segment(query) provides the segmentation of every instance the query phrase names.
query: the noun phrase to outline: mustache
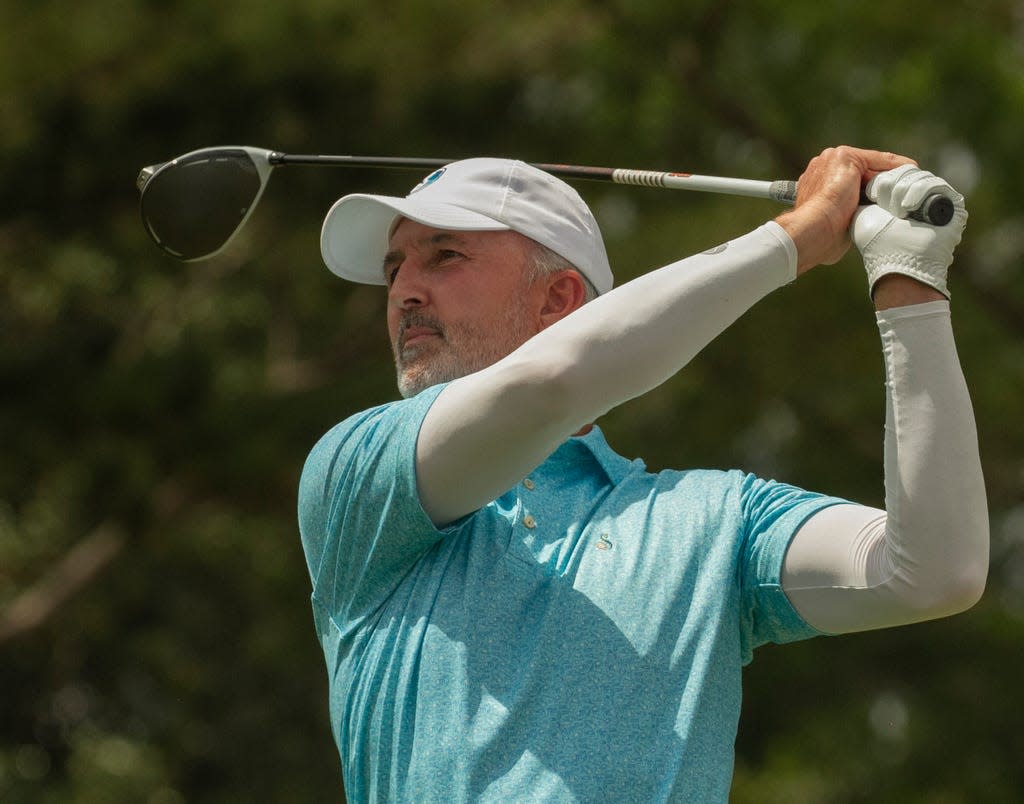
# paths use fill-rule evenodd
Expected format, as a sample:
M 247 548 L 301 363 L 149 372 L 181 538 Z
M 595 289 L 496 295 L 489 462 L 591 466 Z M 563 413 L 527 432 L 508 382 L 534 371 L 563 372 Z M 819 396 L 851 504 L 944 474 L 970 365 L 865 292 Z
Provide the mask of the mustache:
M 400 320 L 396 338 L 396 346 L 400 347 L 404 343 L 406 332 L 412 328 L 427 328 L 432 329 L 438 333 L 442 338 L 446 337 L 445 329 L 440 320 L 429 315 L 415 310 L 404 312 Z

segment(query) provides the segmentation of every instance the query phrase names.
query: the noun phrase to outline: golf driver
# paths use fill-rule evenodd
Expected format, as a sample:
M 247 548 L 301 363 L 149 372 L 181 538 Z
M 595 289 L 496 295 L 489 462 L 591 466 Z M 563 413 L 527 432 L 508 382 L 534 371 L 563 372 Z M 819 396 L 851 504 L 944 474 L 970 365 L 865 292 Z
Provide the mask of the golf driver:
M 247 146 L 226 146 L 198 149 L 167 162 L 142 168 L 137 180 L 143 222 L 149 235 L 164 252 L 184 262 L 210 258 L 224 249 L 249 218 L 265 188 L 273 168 L 282 165 L 318 165 L 420 169 L 440 168 L 453 159 L 320 155 L 294 155 Z M 689 190 L 767 199 L 787 204 L 795 203 L 798 183 L 786 180 L 768 181 L 719 177 L 672 172 L 548 164 L 535 164 L 540 169 L 564 178 L 606 181 L 621 184 Z M 945 225 L 953 218 L 953 201 L 939 193 L 929 196 L 911 217 L 936 225 Z

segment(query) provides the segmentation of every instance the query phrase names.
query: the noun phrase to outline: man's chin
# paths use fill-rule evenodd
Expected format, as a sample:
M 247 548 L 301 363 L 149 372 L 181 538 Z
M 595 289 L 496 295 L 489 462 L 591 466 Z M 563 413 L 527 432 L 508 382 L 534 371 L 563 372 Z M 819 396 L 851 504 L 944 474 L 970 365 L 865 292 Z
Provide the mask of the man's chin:
M 433 385 L 438 384 L 434 382 L 425 382 L 422 378 L 408 379 L 404 377 L 400 377 L 398 381 L 398 389 L 402 397 L 406 399 L 412 398 Z
M 397 373 L 398 389 L 403 398 L 410 398 L 433 386 L 453 380 L 466 373 L 451 369 L 443 370 L 436 366 L 410 366 L 403 368 L 399 368 Z

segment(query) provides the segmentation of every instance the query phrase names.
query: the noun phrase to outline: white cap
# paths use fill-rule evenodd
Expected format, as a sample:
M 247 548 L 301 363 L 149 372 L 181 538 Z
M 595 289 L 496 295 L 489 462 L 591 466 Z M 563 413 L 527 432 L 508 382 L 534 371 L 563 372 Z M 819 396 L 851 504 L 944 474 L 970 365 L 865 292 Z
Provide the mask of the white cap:
M 468 231 L 515 231 L 551 249 L 575 266 L 603 294 L 612 288 L 613 279 L 599 226 L 586 204 L 572 187 L 552 175 L 520 161 L 491 158 L 475 158 L 454 162 L 431 173 L 404 197 L 357 194 L 347 195 L 336 202 L 325 217 L 321 235 L 321 252 L 330 271 L 346 279 L 367 284 L 385 284 L 382 268 L 392 227 L 400 216 L 434 228 Z

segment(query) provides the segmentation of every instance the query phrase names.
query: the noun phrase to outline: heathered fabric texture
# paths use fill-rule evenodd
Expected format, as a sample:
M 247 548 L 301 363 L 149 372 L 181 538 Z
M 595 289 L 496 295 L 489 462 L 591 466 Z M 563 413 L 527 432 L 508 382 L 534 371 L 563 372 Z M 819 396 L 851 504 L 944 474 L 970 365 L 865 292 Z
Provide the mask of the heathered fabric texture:
M 758 644 L 808 638 L 818 633 L 799 618 L 779 586 L 780 569 L 787 543 L 808 515 L 839 501 L 735 471 L 646 471 L 642 461 L 624 459 L 610 450 L 599 429 L 565 443 L 520 485 L 444 531 L 435 529 L 418 503 L 414 446 L 423 417 L 443 385 L 411 398 L 355 415 L 328 432 L 309 454 L 300 485 L 298 520 L 312 580 L 314 617 L 328 669 L 332 730 L 341 755 L 346 791 L 351 801 L 727 801 L 741 697 L 741 668 Z

